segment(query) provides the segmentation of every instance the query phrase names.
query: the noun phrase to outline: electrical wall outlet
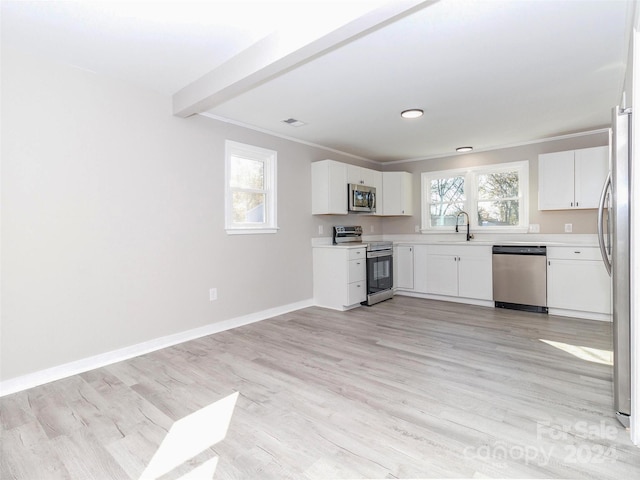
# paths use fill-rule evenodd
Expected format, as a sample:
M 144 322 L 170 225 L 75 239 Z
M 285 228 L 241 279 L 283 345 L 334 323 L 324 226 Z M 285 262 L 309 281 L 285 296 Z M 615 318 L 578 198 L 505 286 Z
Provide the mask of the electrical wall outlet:
M 324 230 L 323 225 L 319 225 L 318 228 L 318 232 L 321 236 L 324 232 Z
M 572 224 L 570 223 L 568 223 L 564 225 L 564 232 L 567 233 L 571 233 L 572 231 Z
M 540 225 L 538 224 L 530 224 L 529 227 L 529 232 L 532 233 L 539 233 L 540 231 Z
M 371 225 L 370 228 L 370 232 L 373 233 L 374 233 L 374 225 Z
M 420 227 L 419 225 L 415 225 L 415 233 L 419 233 L 420 231 Z
M 209 293 L 209 295 L 210 301 L 214 301 L 217 300 L 218 297 L 217 288 L 210 288 Z

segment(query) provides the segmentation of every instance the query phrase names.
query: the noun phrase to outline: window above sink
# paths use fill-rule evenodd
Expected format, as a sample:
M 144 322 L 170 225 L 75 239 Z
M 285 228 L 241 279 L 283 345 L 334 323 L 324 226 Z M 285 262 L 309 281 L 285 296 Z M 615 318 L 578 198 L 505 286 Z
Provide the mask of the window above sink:
M 475 232 L 526 232 L 528 227 L 529 191 L 528 172 L 529 166 L 528 161 L 521 161 L 462 169 L 428 172 L 422 172 L 422 194 L 421 198 L 422 218 L 422 233 L 429 233 L 454 230 L 460 212 L 468 212 L 471 229 Z

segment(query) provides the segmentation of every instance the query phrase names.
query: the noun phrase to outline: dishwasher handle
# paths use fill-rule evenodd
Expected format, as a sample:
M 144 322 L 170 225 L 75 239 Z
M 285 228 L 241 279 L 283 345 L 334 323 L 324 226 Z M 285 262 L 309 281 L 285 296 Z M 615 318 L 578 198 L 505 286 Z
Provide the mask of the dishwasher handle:
M 525 246 L 517 245 L 519 246 L 509 245 L 494 245 L 491 252 L 495 255 L 533 255 L 546 256 L 546 246 L 538 246 L 534 245 L 530 246 Z

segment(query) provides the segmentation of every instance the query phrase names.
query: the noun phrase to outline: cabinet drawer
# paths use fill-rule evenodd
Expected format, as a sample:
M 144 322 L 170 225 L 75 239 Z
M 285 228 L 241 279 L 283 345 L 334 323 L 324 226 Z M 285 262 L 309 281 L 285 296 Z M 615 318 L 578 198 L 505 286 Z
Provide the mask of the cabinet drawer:
M 358 281 L 360 282 L 355 282 L 348 285 L 348 305 L 353 305 L 362 302 L 366 300 L 366 281 Z
M 363 261 L 366 257 L 366 249 L 364 248 L 358 248 L 356 249 L 350 249 L 349 252 L 349 260 L 363 259 Z
M 596 247 L 547 247 L 547 258 L 550 260 L 555 259 L 578 260 L 602 260 L 600 249 Z
M 364 281 L 366 277 L 366 259 L 362 258 L 363 259 L 351 260 L 349 261 L 348 282 L 351 283 L 355 282 Z

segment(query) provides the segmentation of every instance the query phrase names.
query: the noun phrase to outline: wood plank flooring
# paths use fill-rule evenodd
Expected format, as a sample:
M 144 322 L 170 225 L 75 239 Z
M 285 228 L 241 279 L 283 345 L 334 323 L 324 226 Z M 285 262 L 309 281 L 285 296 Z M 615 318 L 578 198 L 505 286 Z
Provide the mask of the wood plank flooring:
M 607 323 L 401 297 L 374 306 L 339 312 L 313 307 L 190 342 L 1 398 L 1 479 L 201 479 L 516 478 L 627 479 L 640 478 L 640 449 L 634 447 L 612 413 L 612 366 L 581 359 L 575 353 L 611 350 L 611 325 Z M 556 347 L 573 345 L 574 354 Z

